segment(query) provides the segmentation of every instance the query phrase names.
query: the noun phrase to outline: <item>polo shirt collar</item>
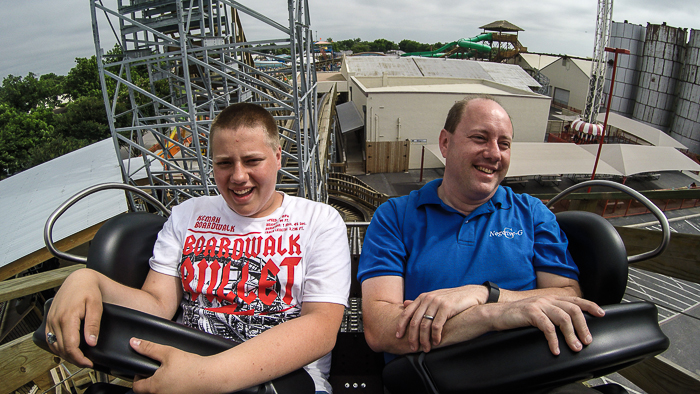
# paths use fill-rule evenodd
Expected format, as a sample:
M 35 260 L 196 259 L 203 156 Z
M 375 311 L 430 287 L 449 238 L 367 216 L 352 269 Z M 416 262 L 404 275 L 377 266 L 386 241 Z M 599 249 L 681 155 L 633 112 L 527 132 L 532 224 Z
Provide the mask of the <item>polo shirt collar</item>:
M 494 212 L 498 206 L 499 209 L 508 209 L 512 206 L 508 200 L 506 190 L 500 185 L 499 185 L 493 197 L 488 201 L 473 211 L 469 216 L 481 215 L 479 214 Z M 442 179 L 437 179 L 428 183 L 418 191 L 417 206 L 432 204 L 442 205 L 452 210 L 452 208 L 442 202 L 442 200 L 438 197 L 437 188 L 442 184 Z

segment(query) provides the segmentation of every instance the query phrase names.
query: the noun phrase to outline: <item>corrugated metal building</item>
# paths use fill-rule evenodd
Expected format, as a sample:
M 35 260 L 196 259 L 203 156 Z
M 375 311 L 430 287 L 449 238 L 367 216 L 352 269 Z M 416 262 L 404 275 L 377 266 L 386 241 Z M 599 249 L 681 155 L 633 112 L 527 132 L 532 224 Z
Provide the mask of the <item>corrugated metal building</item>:
M 616 78 L 611 105 L 611 111 L 616 112 L 653 126 L 664 131 L 687 147 L 689 151 L 700 155 L 700 71 L 700 33 L 696 30 L 691 30 L 689 36 L 687 29 L 671 27 L 664 24 L 643 26 L 630 24 L 626 21 L 622 23 L 614 22 L 611 31 L 610 45 L 617 48 L 630 49 L 630 55 L 619 55 Z M 609 66 L 606 78 L 605 94 L 609 94 L 609 85 L 613 69 Z M 612 64 L 613 55 L 609 54 L 609 64 Z
M 700 153 L 700 30 L 691 30 L 689 42 L 687 47 L 684 65 L 678 84 L 677 95 L 677 100 L 673 119 L 671 123 L 671 136 L 688 146 L 689 150 L 696 153 Z
M 522 142 L 540 142 L 544 141 L 551 98 L 532 92 L 541 86 L 521 68 L 514 65 L 461 60 L 378 56 L 374 57 L 345 57 L 340 71 L 348 82 L 348 97 L 364 117 L 364 137 L 366 160 L 366 172 L 397 172 L 420 168 L 423 145 L 435 144 L 451 104 L 471 94 L 488 94 L 497 98 L 512 117 L 515 133 L 514 140 Z M 425 168 L 441 167 L 441 163 L 434 157 L 425 155 Z

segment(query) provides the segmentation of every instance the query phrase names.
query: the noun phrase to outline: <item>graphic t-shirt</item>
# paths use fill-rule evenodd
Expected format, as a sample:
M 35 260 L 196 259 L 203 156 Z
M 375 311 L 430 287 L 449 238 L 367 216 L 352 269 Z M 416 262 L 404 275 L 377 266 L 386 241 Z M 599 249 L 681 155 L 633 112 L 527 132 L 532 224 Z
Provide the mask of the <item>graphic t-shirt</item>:
M 172 214 L 159 234 L 150 263 L 152 270 L 163 274 L 180 277 L 183 289 L 182 316 L 184 324 L 240 343 L 257 335 L 268 329 L 300 315 L 303 302 L 326 302 L 347 305 L 350 281 L 350 259 L 346 228 L 339 214 L 330 206 L 300 198 L 284 195 L 282 206 L 265 218 L 249 218 L 240 216 L 230 209 L 222 197 L 202 197 L 191 199 L 173 208 Z M 331 390 L 326 379 L 330 368 L 330 354 L 305 367 L 315 381 L 317 390 Z

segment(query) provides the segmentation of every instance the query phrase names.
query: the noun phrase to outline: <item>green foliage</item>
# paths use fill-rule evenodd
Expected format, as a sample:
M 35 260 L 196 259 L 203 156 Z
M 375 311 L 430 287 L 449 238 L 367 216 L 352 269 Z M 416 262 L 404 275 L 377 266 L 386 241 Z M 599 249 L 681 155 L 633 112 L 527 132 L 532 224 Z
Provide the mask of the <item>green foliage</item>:
M 356 38 L 354 39 L 350 39 L 333 42 L 333 47 L 334 51 L 342 51 L 351 50 L 352 46 L 356 44 L 361 42 L 361 38 Z
M 370 50 L 370 44 L 366 42 L 358 42 L 360 43 L 355 43 L 351 48 L 352 52 L 354 53 L 358 53 L 369 52 Z
M 10 75 L 3 80 L 3 84 L 0 88 L 0 103 L 5 103 L 22 112 L 27 112 L 39 106 L 56 106 L 59 102 L 59 97 L 62 92 L 63 77 L 56 76 L 55 74 L 48 74 L 37 79 L 33 73 L 29 73 L 26 78 Z
M 382 52 L 386 53 L 390 50 L 394 50 L 399 48 L 398 45 L 391 41 L 384 39 L 378 39 L 369 44 L 369 50 L 375 52 Z
M 10 75 L 4 79 L 0 88 L 0 179 L 111 136 L 105 108 L 96 57 L 87 58 L 75 58 L 76 64 L 65 77 L 49 73 L 38 77 L 30 72 L 25 78 Z M 377 39 L 371 42 L 363 41 L 359 38 L 335 41 L 328 37 L 335 51 L 351 50 L 356 53 L 363 52 L 386 52 L 397 49 L 408 52 L 425 51 L 439 48 L 442 44 L 428 45 L 409 40 L 403 40 L 398 44 L 385 39 Z M 148 116 L 154 114 L 151 97 L 137 92 L 130 98 L 127 88 L 122 85 L 117 93 L 116 114 L 124 113 L 128 115 L 115 119 L 116 127 L 126 127 L 131 121 L 130 109 L 137 107 L 140 114 Z M 151 82 L 145 66 L 131 66 L 129 71 L 132 82 L 138 87 L 159 97 L 167 97 L 170 93 L 167 80 Z M 111 73 L 125 77 L 126 70 L 111 63 L 122 58 L 121 48 L 116 46 L 107 53 L 105 68 Z M 114 100 L 117 84 L 113 79 L 106 78 L 108 100 Z M 264 48 L 271 44 L 256 47 L 261 52 L 279 55 L 289 52 L 285 49 Z M 69 102 L 62 103 L 61 98 Z
M 76 66 L 71 69 L 65 79 L 64 86 L 65 93 L 69 95 L 74 100 L 84 96 L 100 98 L 102 97 L 101 87 L 96 57 L 92 56 L 91 58 L 75 58 Z
M 28 112 L 23 112 L 5 103 L 0 103 L 0 177 L 5 177 L 33 166 L 29 151 L 34 147 L 43 144 L 53 133 L 54 128 L 51 124 L 53 120 L 53 113 L 42 108 Z
M 348 39 L 333 42 L 329 37 L 328 41 L 332 42 L 334 51 L 344 51 L 351 50 L 355 53 L 366 52 L 381 52 L 386 53 L 392 50 L 401 50 L 405 52 L 413 52 L 432 51 L 445 45 L 439 42 L 434 44 L 421 43 L 416 41 L 405 39 L 401 41 L 397 44 L 392 41 L 384 39 L 377 39 L 371 42 L 361 40 L 360 38 Z
M 428 44 L 420 43 L 416 41 L 404 39 L 399 44 L 399 48 L 403 51 L 409 53 L 413 52 L 417 52 L 430 51 L 438 48 L 433 48 L 433 46 Z
M 25 78 L 12 76 L 6 77 L 0 90 L 0 178 L 6 177 L 110 136 L 109 128 L 97 69 L 96 58 L 76 58 L 76 65 L 66 77 L 48 73 L 38 78 L 31 72 Z M 60 96 L 72 99 L 68 104 L 61 103 Z M 61 106 L 65 107 L 54 114 L 54 109 Z
M 110 137 L 110 132 L 105 109 L 102 98 L 87 97 L 81 97 L 67 105 L 65 112 L 58 116 L 55 128 L 56 134 L 68 138 L 73 138 L 76 140 L 86 140 L 91 142 L 95 142 Z

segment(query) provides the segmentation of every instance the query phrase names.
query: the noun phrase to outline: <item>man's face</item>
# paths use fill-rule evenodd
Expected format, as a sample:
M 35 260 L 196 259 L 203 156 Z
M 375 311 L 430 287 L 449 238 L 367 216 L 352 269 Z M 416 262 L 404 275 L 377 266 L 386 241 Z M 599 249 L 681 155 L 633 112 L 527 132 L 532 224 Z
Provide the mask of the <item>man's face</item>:
M 443 184 L 449 200 L 458 201 L 463 204 L 481 204 L 492 197 L 501 181 L 505 178 L 510 162 L 510 150 L 513 133 L 512 125 L 506 112 L 500 105 L 490 100 L 480 99 L 469 102 L 461 119 L 453 135 L 442 129 L 440 136 L 440 150 L 446 161 Z
M 264 129 L 260 126 L 253 127 L 241 127 L 235 130 L 229 129 L 217 130 L 214 134 L 212 151 L 214 176 L 217 188 L 229 207 L 237 213 L 246 217 L 264 217 L 273 212 L 279 205 L 279 197 L 275 191 L 276 177 L 277 172 L 281 167 L 281 148 L 274 149 L 266 142 Z

